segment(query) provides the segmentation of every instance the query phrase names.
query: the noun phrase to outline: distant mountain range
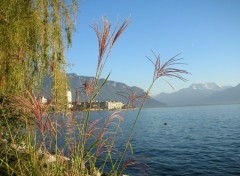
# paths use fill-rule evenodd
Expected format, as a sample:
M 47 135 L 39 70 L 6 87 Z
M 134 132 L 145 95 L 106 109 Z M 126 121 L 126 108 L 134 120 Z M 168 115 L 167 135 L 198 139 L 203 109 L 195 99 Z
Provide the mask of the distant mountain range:
M 138 95 L 145 93 L 143 89 L 140 88 L 135 86 L 131 87 L 123 83 L 108 80 L 99 94 L 96 98 L 96 100 L 101 101 L 120 101 L 126 103 L 127 99 L 120 95 L 118 95 L 119 92 L 123 92 L 130 93 L 129 89 L 130 90 Z M 72 100 L 75 101 L 76 94 L 76 90 L 82 87 L 85 82 L 93 79 L 93 77 L 82 76 L 78 76 L 78 75 L 74 73 L 69 73 L 68 76 L 69 81 L 70 89 L 72 93 Z M 166 106 L 165 104 L 156 100 L 151 97 L 145 102 L 144 107 L 157 107 Z M 44 82 L 44 86 L 43 86 L 46 91 L 46 92 L 50 92 L 51 88 L 51 80 L 50 78 L 46 78 Z M 82 92 L 80 95 L 81 102 L 84 98 L 84 94 Z M 135 106 L 139 106 L 140 104 L 141 103 L 137 102 L 136 101 Z M 48 95 L 43 92 L 43 96 L 49 97 L 48 96 Z M 100 85 L 104 80 L 105 79 L 100 79 Z
M 227 86 L 220 86 L 214 83 L 208 83 L 204 84 L 192 84 L 190 87 L 182 89 L 176 92 L 172 93 L 161 93 L 153 97 L 157 100 L 165 103 L 170 106 L 179 106 L 196 105 L 200 105 L 221 104 L 225 104 L 240 103 L 240 84 L 235 87 Z
M 231 104 L 240 103 L 240 84 L 234 87 L 230 86 L 220 86 L 214 83 L 202 83 L 198 84 L 193 84 L 187 88 L 181 89 L 178 91 L 171 93 L 161 93 L 153 97 L 150 97 L 145 103 L 144 107 L 150 107 L 173 106 L 210 105 L 211 104 Z M 101 101 L 120 101 L 126 103 L 127 99 L 117 93 L 124 92 L 128 93 L 133 92 L 137 95 L 141 95 L 145 93 L 144 90 L 138 87 L 134 86 L 131 87 L 123 83 L 109 80 L 106 83 L 100 93 L 96 98 L 96 100 Z M 83 86 L 84 83 L 93 79 L 93 77 L 82 76 L 78 76 L 77 74 L 72 73 L 68 75 L 69 83 L 72 94 L 72 100 L 75 101 L 76 90 Z M 44 88 L 46 92 L 50 92 L 51 88 L 51 78 L 46 78 L 44 82 Z M 81 102 L 84 97 L 82 92 L 80 95 Z M 139 106 L 141 104 L 138 102 L 136 102 L 135 106 Z M 48 97 L 48 95 L 43 92 L 43 96 Z M 100 79 L 100 85 L 104 80 L 105 79 Z

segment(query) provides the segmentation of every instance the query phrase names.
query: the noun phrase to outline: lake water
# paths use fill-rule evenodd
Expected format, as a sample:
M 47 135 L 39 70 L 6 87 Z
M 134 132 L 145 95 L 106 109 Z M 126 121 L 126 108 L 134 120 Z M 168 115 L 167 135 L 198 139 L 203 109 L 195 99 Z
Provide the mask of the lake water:
M 153 109 L 144 109 L 142 112 L 136 127 L 131 143 L 134 149 L 134 156 L 144 163 L 148 165 L 148 175 L 234 175 L 240 175 L 240 105 L 222 105 L 220 106 L 206 106 L 184 107 L 165 108 Z M 125 115 L 125 122 L 123 122 L 123 131 L 128 131 L 130 124 L 136 113 L 128 111 Z M 133 175 L 144 175 L 144 173 L 136 170 L 134 168 L 126 170 Z M 145 170 L 144 167 L 139 167 Z
M 159 108 L 149 109 L 143 109 L 135 128 L 131 142 L 133 149 L 133 156 L 129 150 L 127 157 L 134 158 L 137 165 L 128 167 L 124 173 L 135 176 L 148 175 L 154 176 L 169 175 L 221 175 L 225 176 L 230 175 L 240 175 L 240 105 L 220 105 L 218 106 L 206 106 L 184 107 Z M 127 137 L 138 110 L 133 110 L 120 112 L 124 114 L 124 121 L 121 123 L 122 135 L 120 135 L 116 144 L 120 152 L 126 143 Z M 114 112 L 100 112 L 103 118 Z M 91 115 L 92 120 L 99 116 L 99 112 L 95 112 Z

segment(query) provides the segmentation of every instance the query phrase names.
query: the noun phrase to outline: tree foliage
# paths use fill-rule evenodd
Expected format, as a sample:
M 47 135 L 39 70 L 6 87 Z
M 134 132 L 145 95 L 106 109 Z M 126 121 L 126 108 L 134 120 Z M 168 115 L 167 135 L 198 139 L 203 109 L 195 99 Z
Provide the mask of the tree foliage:
M 24 90 L 34 90 L 41 88 L 43 79 L 46 75 L 52 77 L 53 82 L 52 87 L 52 97 L 59 99 L 65 99 L 67 86 L 67 80 L 65 72 L 66 61 L 64 55 L 64 50 L 71 45 L 71 35 L 73 30 L 76 11 L 76 4 L 75 0 L 68 1 L 62 0 L 36 0 L 32 1 L 28 0 L 0 0 L 0 83 L 0 91 L 3 92 L 13 94 L 24 94 Z

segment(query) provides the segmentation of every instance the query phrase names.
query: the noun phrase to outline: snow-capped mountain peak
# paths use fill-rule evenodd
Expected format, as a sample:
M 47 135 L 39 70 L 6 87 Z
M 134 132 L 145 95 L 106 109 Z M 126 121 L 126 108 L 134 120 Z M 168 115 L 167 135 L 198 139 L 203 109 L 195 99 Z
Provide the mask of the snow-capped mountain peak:
M 198 84 L 192 84 L 190 87 L 191 89 L 196 90 L 222 90 L 223 88 L 223 87 L 218 85 L 215 83 L 202 83 Z
M 160 100 L 168 105 L 173 106 L 178 106 L 197 105 L 218 104 L 222 104 L 239 103 L 240 101 L 239 90 L 240 92 L 240 83 L 239 85 L 234 87 L 230 86 L 220 86 L 214 83 L 202 83 L 198 84 L 193 84 L 187 88 L 181 89 L 178 91 L 173 93 L 167 94 L 162 93 L 154 97 L 158 100 Z

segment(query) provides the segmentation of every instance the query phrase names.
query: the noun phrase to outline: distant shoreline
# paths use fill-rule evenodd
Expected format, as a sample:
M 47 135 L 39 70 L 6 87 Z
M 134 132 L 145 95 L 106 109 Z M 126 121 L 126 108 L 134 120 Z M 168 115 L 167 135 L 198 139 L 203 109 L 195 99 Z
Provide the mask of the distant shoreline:
M 240 102 L 238 103 L 225 103 L 211 104 L 204 104 L 190 105 L 171 105 L 173 106 L 169 105 L 158 107 L 152 107 L 155 108 L 164 108 L 179 107 L 188 107 L 203 106 L 212 106 L 227 105 L 238 105 L 239 104 L 240 106 Z
M 74 110 L 77 111 L 82 112 L 95 111 L 119 111 L 130 110 L 134 110 L 139 108 L 137 107 L 133 108 L 129 108 L 119 109 L 90 109 L 78 110 Z

